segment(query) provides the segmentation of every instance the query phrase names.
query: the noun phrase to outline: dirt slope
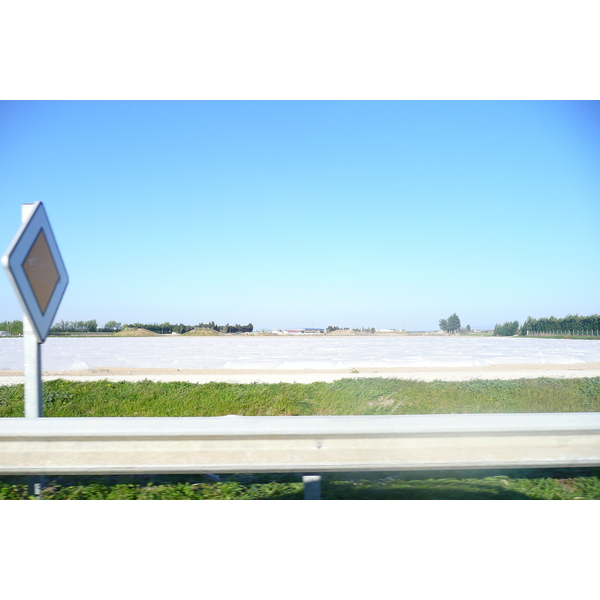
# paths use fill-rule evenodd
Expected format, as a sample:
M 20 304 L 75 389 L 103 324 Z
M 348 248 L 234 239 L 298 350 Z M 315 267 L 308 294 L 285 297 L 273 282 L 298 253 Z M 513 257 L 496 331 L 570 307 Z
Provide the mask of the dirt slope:
M 212 329 L 201 328 L 197 328 L 181 335 L 188 336 L 219 336 L 220 333 Z
M 113 336 L 120 337 L 145 337 L 161 335 L 146 329 L 127 329 L 114 333 Z

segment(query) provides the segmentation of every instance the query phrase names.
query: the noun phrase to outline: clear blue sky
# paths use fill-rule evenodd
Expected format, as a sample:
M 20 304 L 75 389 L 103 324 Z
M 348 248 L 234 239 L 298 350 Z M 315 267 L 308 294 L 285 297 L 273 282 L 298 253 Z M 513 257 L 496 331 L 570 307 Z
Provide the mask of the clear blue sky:
M 20 204 L 43 201 L 71 279 L 56 319 L 109 321 L 254 323 L 255 328 L 349 326 L 418 330 L 437 329 L 439 320 L 455 312 L 473 328 L 492 328 L 496 322 L 571 313 L 600 313 L 600 102 L 369 101 L 27 102 L 0 101 L 0 253 L 8 247 L 20 224 Z M 0 278 L 0 320 L 21 318 L 21 308 L 4 273 Z

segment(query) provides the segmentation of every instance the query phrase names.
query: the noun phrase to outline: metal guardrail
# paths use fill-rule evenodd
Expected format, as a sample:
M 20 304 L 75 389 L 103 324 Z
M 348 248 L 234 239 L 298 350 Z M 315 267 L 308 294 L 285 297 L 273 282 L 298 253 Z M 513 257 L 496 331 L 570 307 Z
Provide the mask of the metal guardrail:
M 295 472 L 303 474 L 342 471 L 368 471 L 487 468 L 573 467 L 600 465 L 600 413 L 515 413 L 511 414 L 458 414 L 436 415 L 249 417 L 243 416 L 164 418 L 0 418 L 0 474 L 58 475 L 63 474 L 122 474 Z

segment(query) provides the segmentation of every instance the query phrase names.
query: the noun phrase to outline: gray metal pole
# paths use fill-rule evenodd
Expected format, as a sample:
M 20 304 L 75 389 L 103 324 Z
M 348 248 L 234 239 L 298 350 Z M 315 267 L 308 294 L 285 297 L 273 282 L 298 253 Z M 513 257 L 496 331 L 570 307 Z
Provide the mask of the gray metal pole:
M 38 418 L 43 416 L 42 382 L 41 375 L 41 346 L 36 337 L 33 326 L 27 314 L 23 314 L 24 363 L 25 382 L 24 389 L 25 403 L 24 412 L 26 418 Z M 33 496 L 37 499 L 41 498 L 41 493 L 43 485 L 43 476 L 28 476 L 28 495 Z M 22 222 L 27 221 L 34 204 L 22 204 Z
M 43 416 L 42 388 L 41 373 L 41 345 L 37 340 L 33 327 L 28 316 L 24 313 L 23 320 L 24 358 L 25 392 L 25 418 L 35 418 Z

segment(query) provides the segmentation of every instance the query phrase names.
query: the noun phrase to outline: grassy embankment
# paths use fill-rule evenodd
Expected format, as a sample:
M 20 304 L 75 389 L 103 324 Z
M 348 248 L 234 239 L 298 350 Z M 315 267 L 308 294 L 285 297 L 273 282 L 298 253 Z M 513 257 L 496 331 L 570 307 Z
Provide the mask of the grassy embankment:
M 135 383 L 102 381 L 85 383 L 58 380 L 44 383 L 44 414 L 48 417 L 183 416 L 256 415 L 366 415 L 517 412 L 575 412 L 600 411 L 600 378 L 564 380 L 542 378 L 534 380 L 449 382 L 423 382 L 380 379 L 343 380 L 332 383 L 294 384 L 236 384 L 214 383 L 201 385 L 182 382 L 156 383 L 147 381 Z M 578 469 L 380 473 L 323 474 L 322 495 L 323 499 L 485 499 L 600 499 L 600 468 Z M 192 498 L 301 499 L 304 491 L 298 474 L 240 475 L 222 475 L 217 482 L 205 475 L 137 476 L 63 476 L 47 478 L 43 497 L 49 499 L 163 499 Z M 0 387 L 0 417 L 21 417 L 23 413 L 23 385 Z M 26 498 L 25 477 L 0 477 L 0 499 Z

